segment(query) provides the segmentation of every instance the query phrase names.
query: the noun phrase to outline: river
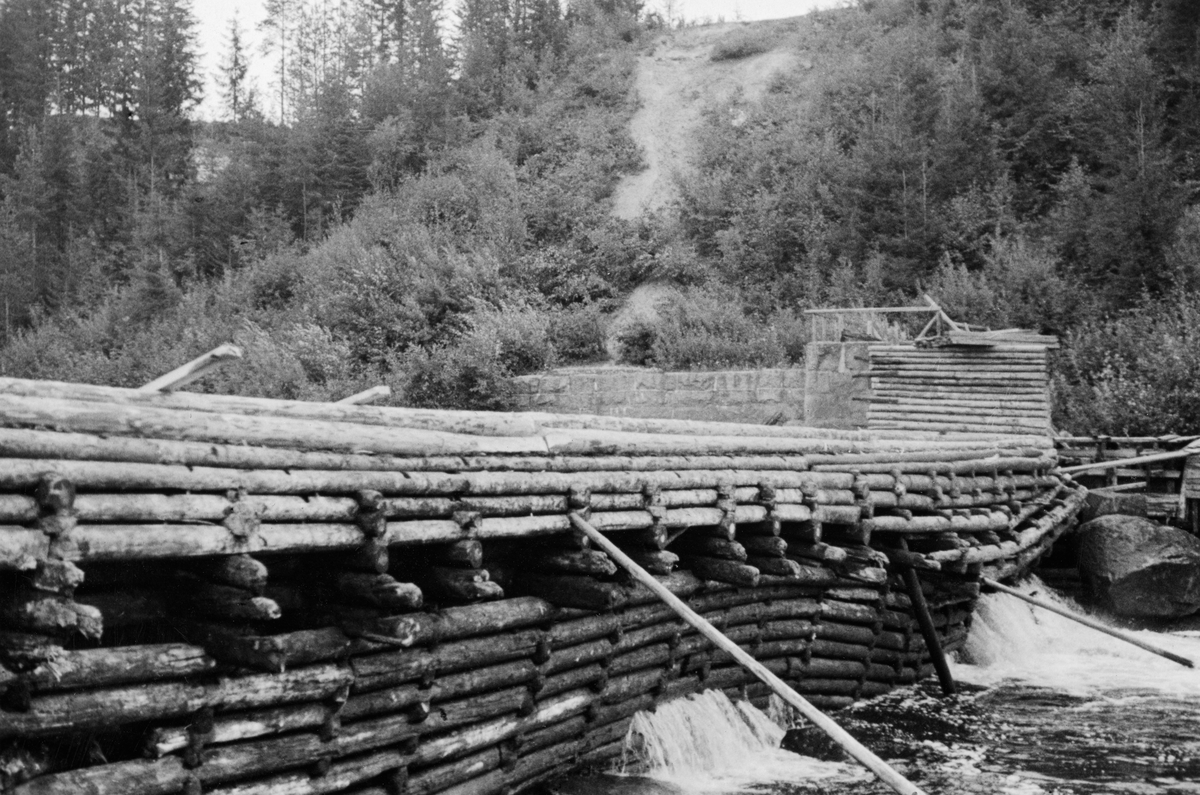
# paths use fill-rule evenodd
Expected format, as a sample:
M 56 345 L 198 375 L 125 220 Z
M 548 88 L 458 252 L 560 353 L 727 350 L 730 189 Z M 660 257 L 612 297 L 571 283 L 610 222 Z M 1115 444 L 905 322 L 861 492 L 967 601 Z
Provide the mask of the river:
M 941 698 L 935 681 L 901 690 L 837 714 L 850 732 L 930 795 L 1001 793 L 1008 795 L 1075 795 L 1111 793 L 1146 795 L 1200 793 L 1200 671 L 1188 669 L 1005 595 L 983 597 L 962 659 L 951 666 L 962 693 L 947 699 Z M 774 708 L 776 722 L 749 705 L 734 705 L 718 693 L 710 693 L 660 707 L 655 715 L 640 715 L 630 733 L 625 770 L 646 774 L 684 792 L 713 795 L 741 793 L 867 795 L 891 791 L 853 763 L 825 761 L 781 750 L 787 714 Z M 1200 662 L 1200 632 L 1139 633 L 1143 639 Z M 1023 589 L 1079 610 L 1035 580 Z

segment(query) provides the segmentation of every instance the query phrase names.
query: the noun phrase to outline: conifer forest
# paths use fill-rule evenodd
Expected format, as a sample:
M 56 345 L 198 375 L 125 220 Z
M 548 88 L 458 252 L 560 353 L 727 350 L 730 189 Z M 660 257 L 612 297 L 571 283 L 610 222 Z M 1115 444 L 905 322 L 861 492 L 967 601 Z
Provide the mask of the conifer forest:
M 229 20 L 214 96 L 206 97 L 191 0 L 0 0 L 0 375 L 137 386 L 226 341 L 242 346 L 247 359 L 197 383 L 201 390 L 329 401 L 381 383 L 400 405 L 503 409 L 513 375 L 610 357 L 610 321 L 636 287 L 652 284 L 669 294 L 656 319 L 621 331 L 617 360 L 674 369 L 797 365 L 803 360 L 807 307 L 912 303 L 928 292 L 953 316 L 998 328 L 1023 327 L 1061 336 L 1052 366 L 1056 425 L 1077 434 L 1200 433 L 1200 5 L 1190 0 L 867 0 L 793 19 L 732 29 L 712 57 L 734 60 L 777 46 L 806 54 L 774 77 L 760 100 L 736 96 L 709 108 L 671 205 L 627 221 L 611 211 L 616 183 L 645 165 L 628 125 L 638 106 L 635 66 L 678 19 L 642 0 L 267 0 L 265 18 Z M 259 86 L 247 78 L 252 64 L 271 77 Z M 247 44 L 253 28 L 266 46 Z

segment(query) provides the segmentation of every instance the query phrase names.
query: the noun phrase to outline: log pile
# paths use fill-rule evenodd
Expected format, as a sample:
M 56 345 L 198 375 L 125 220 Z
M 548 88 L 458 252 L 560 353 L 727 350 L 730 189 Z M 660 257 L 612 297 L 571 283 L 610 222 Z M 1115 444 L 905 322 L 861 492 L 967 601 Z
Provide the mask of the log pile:
M 897 572 L 916 567 L 943 646 L 952 651 L 964 642 L 982 571 L 997 575 L 1029 564 L 1073 518 L 1081 492 L 1058 472 L 1048 440 L 1029 436 L 891 434 L 606 419 L 600 431 L 569 417 L 456 413 L 135 391 L 0 379 L 0 653 L 0 788 L 21 793 L 147 793 L 502 792 L 574 765 L 603 762 L 617 755 L 634 712 L 707 687 L 763 702 L 767 691 L 573 531 L 567 513 L 579 512 L 706 617 L 819 706 L 834 709 L 926 676 L 933 663 Z
M 1008 342 L 986 346 L 965 346 L 918 347 L 906 345 L 871 345 L 869 351 L 871 393 L 868 411 L 868 428 L 882 430 L 896 430 L 1046 434 L 1050 427 L 1049 384 L 1045 344 Z

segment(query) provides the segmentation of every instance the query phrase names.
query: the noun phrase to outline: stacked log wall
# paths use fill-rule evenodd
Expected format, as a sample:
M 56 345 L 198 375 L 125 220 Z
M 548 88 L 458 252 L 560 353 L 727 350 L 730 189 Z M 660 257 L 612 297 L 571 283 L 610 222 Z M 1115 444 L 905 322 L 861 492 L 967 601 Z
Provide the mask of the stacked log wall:
M 1051 425 L 1046 345 L 1009 343 L 982 347 L 918 347 L 910 345 L 871 344 L 870 349 L 870 392 L 867 427 L 876 430 L 892 430 L 1015 433 L 1048 433 Z
M 761 701 L 767 692 L 572 532 L 568 513 L 580 513 L 818 706 L 833 709 L 927 675 L 931 660 L 895 573 L 897 565 L 918 566 L 943 644 L 952 651 L 965 640 L 980 576 L 1043 552 L 1077 511 L 1082 492 L 1057 473 L 1053 450 L 1040 437 L 936 436 L 699 426 L 622 425 L 600 433 L 558 417 L 502 417 L 427 413 L 183 395 L 148 397 L 119 390 L 0 380 L 0 567 L 11 594 L 0 613 L 0 784 L 19 792 L 457 792 L 490 795 L 574 765 L 615 756 L 634 712 L 709 687 Z M 32 633 L 15 619 L 39 590 L 96 622 Z

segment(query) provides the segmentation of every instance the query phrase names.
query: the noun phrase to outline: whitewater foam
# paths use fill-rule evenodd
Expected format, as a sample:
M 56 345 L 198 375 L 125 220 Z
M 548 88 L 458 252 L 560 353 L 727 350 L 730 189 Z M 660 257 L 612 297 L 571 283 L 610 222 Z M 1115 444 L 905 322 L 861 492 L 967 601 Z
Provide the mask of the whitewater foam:
M 1200 671 L 1188 668 L 1002 593 L 982 597 L 960 662 L 951 667 L 956 680 L 989 688 L 1008 681 L 1049 689 L 1077 697 L 1151 697 L 1165 693 L 1173 697 L 1200 696 Z M 1200 637 L 1195 633 L 1162 633 L 1130 630 L 1131 635 L 1185 657 L 1200 661 Z M 1034 577 L 1021 590 L 1080 614 L 1087 612 L 1071 601 L 1055 593 Z
M 779 747 L 786 731 L 781 725 L 748 702 L 734 704 L 723 692 L 711 690 L 662 705 L 653 713 L 638 713 L 627 735 L 621 766 L 621 773 L 641 773 L 676 785 L 690 793 L 735 792 L 773 781 L 792 782 L 802 786 L 835 776 L 844 781 L 849 771 L 846 765 L 825 762 L 784 751 Z M 777 702 L 771 711 L 786 725 L 794 720 Z

